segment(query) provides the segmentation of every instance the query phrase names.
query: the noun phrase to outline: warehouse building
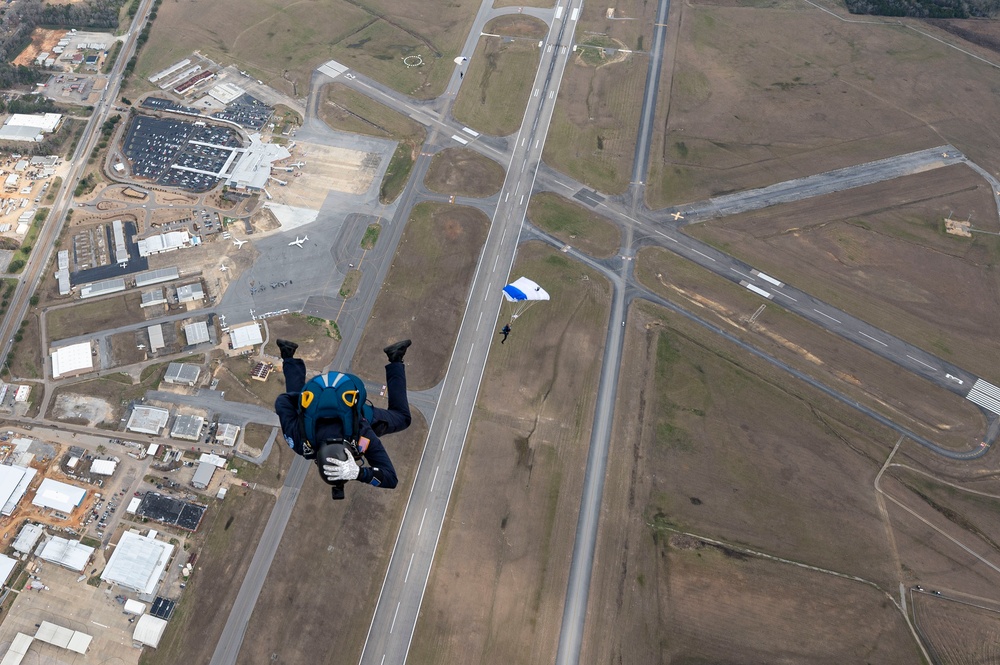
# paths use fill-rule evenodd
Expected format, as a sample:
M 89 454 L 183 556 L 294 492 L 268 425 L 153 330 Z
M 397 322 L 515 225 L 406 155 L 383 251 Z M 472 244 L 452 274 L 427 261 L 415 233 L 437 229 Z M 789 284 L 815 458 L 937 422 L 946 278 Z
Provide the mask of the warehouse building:
M 51 352 L 52 376 L 55 379 L 86 373 L 93 369 L 93 356 L 90 342 L 82 342 L 80 343 L 61 347 Z
M 22 554 L 28 554 L 33 550 L 44 532 L 42 525 L 33 523 L 25 523 L 12 545 L 14 550 Z
M 197 365 L 182 363 L 175 363 L 171 362 L 168 367 L 163 380 L 168 383 L 193 386 L 197 383 L 201 370 Z
M 154 593 L 168 566 L 174 550 L 173 545 L 156 539 L 156 531 L 150 530 L 145 537 L 129 530 L 123 533 L 105 569 L 101 574 L 101 579 L 108 582 L 143 595 L 149 595 Z
M 158 435 L 166 424 L 169 418 L 169 411 L 163 408 L 146 406 L 135 406 L 129 418 L 126 429 L 133 432 Z
M 144 308 L 152 306 L 167 304 L 163 288 L 156 288 L 141 293 L 141 300 L 140 307 Z
M 165 343 L 162 332 L 161 324 L 156 324 L 148 327 L 147 330 L 150 344 L 149 345 L 151 352 L 155 352 L 165 347 Z
M 126 287 L 124 278 L 115 278 L 84 285 L 80 288 L 80 299 L 86 299 L 106 295 L 113 293 L 124 291 Z
M 179 278 L 178 267 L 170 267 L 136 273 L 135 277 L 136 287 L 141 288 L 155 284 L 174 280 Z
M 191 481 L 192 488 L 200 489 L 204 489 L 208 487 L 218 467 L 210 462 L 202 461 L 198 466 Z
M 234 446 L 237 440 L 241 428 L 238 425 L 219 423 L 215 438 L 216 443 L 229 447 Z
M 251 323 L 240 327 L 232 327 L 229 332 L 232 349 L 238 349 L 258 345 L 263 343 L 263 338 L 259 324 L 255 323 Z
M 70 540 L 56 536 L 50 536 L 39 548 L 36 552 L 38 557 L 46 561 L 57 564 L 72 570 L 82 572 L 86 567 L 94 553 L 95 548 L 83 545 L 80 541 Z
M 205 299 L 205 293 L 201 282 L 184 285 L 177 287 L 177 296 L 179 304 L 180 303 L 192 302 Z
M 54 510 L 68 515 L 81 504 L 86 495 L 87 491 L 83 488 L 58 481 L 45 477 L 40 485 L 31 504 L 36 506 Z
M 171 438 L 195 441 L 199 441 L 201 430 L 205 421 L 204 417 L 189 415 L 179 415 L 175 420 L 170 433 Z
M 202 321 L 185 325 L 184 328 L 185 337 L 189 346 L 209 342 L 210 338 L 207 323 Z

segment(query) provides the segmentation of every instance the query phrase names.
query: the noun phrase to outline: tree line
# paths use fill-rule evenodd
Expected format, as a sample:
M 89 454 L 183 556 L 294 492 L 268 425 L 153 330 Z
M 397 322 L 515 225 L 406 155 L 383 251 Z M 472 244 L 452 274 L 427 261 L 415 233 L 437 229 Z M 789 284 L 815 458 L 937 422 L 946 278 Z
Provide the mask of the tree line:
M 982 18 L 990 18 L 1000 12 L 1000 0 L 846 0 L 847 9 L 852 13 L 858 14 L 939 19 Z

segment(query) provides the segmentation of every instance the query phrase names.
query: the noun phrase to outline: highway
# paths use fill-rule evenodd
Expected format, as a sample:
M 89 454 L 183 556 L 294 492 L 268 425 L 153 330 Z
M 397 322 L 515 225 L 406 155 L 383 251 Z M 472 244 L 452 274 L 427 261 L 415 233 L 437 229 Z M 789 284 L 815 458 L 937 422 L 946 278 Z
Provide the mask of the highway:
M 1 357 L 6 359 L 11 350 L 13 339 L 28 310 L 31 296 L 38 288 L 66 219 L 66 213 L 71 208 L 73 193 L 87 166 L 87 158 L 93 150 L 100 135 L 100 127 L 110 114 L 119 93 L 124 67 L 135 53 L 136 41 L 149 15 L 153 0 L 141 0 L 124 44 L 108 77 L 108 86 L 87 122 L 71 161 L 70 168 L 47 218 L 42 227 L 15 291 L 6 315 L 0 323 Z

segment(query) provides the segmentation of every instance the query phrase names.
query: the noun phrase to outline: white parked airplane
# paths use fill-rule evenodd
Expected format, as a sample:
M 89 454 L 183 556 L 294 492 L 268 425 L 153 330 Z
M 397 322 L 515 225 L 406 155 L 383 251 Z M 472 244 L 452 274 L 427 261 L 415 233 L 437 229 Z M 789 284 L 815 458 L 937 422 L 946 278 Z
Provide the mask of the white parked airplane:
M 675 213 L 671 213 L 675 221 L 682 219 L 684 219 L 684 216 L 679 212 L 673 212 Z
M 143 344 L 138 344 L 137 347 L 137 349 L 141 350 L 145 349 L 145 345 Z
M 302 243 L 308 240 L 308 236 L 307 235 L 300 239 L 296 235 L 296 240 L 288 243 L 289 246 L 296 246 L 300 248 L 304 248 L 303 247 Z
M 225 265 L 221 265 L 219 269 L 220 271 L 224 271 L 223 272 L 228 270 L 228 267 Z
M 289 164 L 290 167 L 296 167 L 300 168 L 305 166 L 307 164 L 304 162 L 300 161 L 300 162 Z
M 233 242 L 236 247 L 237 245 L 237 248 L 241 248 L 243 244 L 249 242 L 245 240 L 233 239 Z

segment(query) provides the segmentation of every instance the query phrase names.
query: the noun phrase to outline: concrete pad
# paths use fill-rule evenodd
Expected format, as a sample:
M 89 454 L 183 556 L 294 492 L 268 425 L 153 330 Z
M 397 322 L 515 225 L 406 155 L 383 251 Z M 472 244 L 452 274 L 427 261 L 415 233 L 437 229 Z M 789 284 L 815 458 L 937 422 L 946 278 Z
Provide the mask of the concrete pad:
M 264 206 L 271 211 L 280 224 L 282 231 L 288 231 L 313 222 L 318 218 L 319 211 L 306 208 L 292 206 L 276 203 L 269 203 Z

